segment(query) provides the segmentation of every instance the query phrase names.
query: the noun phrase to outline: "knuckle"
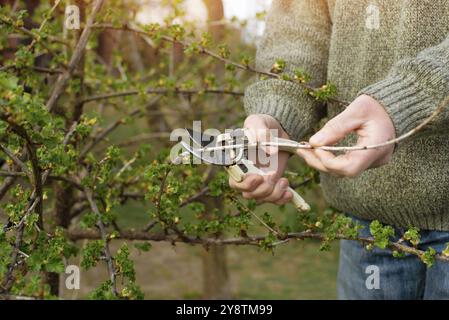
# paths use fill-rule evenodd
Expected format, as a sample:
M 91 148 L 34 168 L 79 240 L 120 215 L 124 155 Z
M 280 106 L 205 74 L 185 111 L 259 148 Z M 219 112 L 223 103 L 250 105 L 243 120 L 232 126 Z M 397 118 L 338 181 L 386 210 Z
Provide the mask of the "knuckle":
M 254 189 L 255 188 L 259 185 L 260 181 L 260 178 L 257 176 L 252 179 L 251 180 L 249 183 L 249 187 Z

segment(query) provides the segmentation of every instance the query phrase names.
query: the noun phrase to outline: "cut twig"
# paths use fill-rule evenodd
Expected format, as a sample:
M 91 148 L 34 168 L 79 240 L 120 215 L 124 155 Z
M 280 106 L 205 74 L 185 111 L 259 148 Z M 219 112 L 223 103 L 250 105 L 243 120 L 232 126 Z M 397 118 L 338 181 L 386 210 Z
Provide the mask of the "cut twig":
M 418 126 L 397 138 L 381 143 L 372 145 L 362 146 L 327 146 L 315 147 L 306 142 L 279 142 L 265 141 L 246 144 L 240 144 L 200 148 L 196 150 L 199 152 L 210 152 L 222 150 L 233 149 L 247 148 L 271 146 L 274 147 L 287 147 L 299 149 L 310 149 L 330 151 L 341 151 L 346 152 L 378 149 L 399 143 L 418 133 L 433 121 L 437 116 L 441 114 L 446 107 L 449 106 L 449 96 L 442 101 L 442 102 L 432 113 L 432 114 L 421 123 Z

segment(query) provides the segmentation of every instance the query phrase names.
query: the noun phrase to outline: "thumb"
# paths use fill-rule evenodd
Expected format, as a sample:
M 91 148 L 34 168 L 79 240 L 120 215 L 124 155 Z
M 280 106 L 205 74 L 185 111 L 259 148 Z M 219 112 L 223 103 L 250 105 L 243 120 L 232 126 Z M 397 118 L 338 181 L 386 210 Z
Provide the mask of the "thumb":
M 360 118 L 355 115 L 352 111 L 347 109 L 327 122 L 321 130 L 311 137 L 309 141 L 312 146 L 317 147 L 327 145 L 333 145 L 337 143 L 348 135 L 348 134 L 362 126 L 363 122 Z

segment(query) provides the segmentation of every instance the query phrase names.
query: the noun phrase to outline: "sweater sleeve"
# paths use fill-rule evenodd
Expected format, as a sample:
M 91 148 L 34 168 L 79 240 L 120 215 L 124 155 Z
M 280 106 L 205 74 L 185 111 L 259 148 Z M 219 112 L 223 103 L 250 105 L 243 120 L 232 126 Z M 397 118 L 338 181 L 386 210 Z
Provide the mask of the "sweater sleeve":
M 416 127 L 432 114 L 432 113 L 442 102 L 449 94 L 449 35 L 442 43 L 436 46 L 428 48 L 421 52 L 415 57 L 404 59 L 397 62 L 392 68 L 386 78 L 361 90 L 360 94 L 367 94 L 374 98 L 383 105 L 390 116 L 395 126 L 397 137 L 411 130 Z M 449 113 L 446 107 L 444 112 L 428 126 L 432 130 L 438 130 L 449 126 Z
M 258 69 L 269 72 L 276 60 L 283 59 L 286 63 L 285 73 L 291 74 L 299 67 L 311 76 L 311 85 L 318 86 L 326 82 L 327 67 L 331 27 L 331 23 L 326 0 L 274 0 L 271 8 L 268 14 L 266 30 L 258 47 L 256 58 L 256 65 Z M 312 97 L 308 95 L 300 85 L 279 79 L 270 79 L 256 82 L 248 87 L 245 91 L 244 104 L 247 114 L 267 114 L 277 119 L 292 139 L 299 140 L 312 130 L 320 119 L 319 103 Z

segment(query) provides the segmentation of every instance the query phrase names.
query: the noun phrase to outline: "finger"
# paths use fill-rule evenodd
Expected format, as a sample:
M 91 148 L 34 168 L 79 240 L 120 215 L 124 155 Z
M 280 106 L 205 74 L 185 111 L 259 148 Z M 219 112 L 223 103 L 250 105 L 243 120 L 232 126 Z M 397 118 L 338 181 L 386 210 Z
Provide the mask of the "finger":
M 286 190 L 283 195 L 281 199 L 275 202 L 275 204 L 279 205 L 283 205 L 291 201 L 293 197 L 293 194 L 288 190 Z
M 243 191 L 242 194 L 243 198 L 248 199 L 254 199 L 259 201 L 259 200 L 268 196 L 272 191 L 274 187 L 274 186 L 268 183 L 265 182 L 261 184 L 254 190 L 252 191 Z
M 279 180 L 278 179 L 282 177 L 287 165 L 290 155 L 286 152 L 279 152 L 279 153 L 275 155 L 271 155 L 268 159 L 260 159 L 259 157 L 258 165 L 259 165 L 261 161 L 263 166 L 264 164 L 263 170 L 267 175 L 272 176 L 272 180 L 274 184 L 275 183 Z M 267 160 L 269 161 L 264 161 Z
M 274 183 L 265 177 L 264 182 L 259 185 L 256 189 L 251 192 L 247 192 L 247 196 L 249 196 L 253 199 L 260 200 L 268 196 L 273 192 L 275 185 L 275 183 Z
M 327 168 L 323 165 L 319 158 L 316 156 L 315 151 L 298 149 L 296 154 L 300 155 L 309 166 L 318 170 L 322 172 L 328 172 Z
M 268 196 L 260 200 L 264 202 L 269 202 L 274 203 L 282 199 L 283 196 L 289 185 L 289 181 L 285 178 L 281 178 L 276 184 L 271 194 Z
M 363 124 L 363 120 L 359 117 L 355 116 L 351 107 L 347 109 L 332 119 L 328 121 L 322 129 L 310 138 L 309 143 L 313 146 L 317 147 L 327 145 L 333 145 L 340 141 L 351 132 L 357 129 Z
M 245 127 L 245 135 L 247 136 L 249 143 L 253 143 L 257 142 L 262 145 L 258 151 L 261 151 L 269 155 L 274 154 L 278 152 L 278 146 L 263 146 L 263 143 L 270 142 L 273 136 L 277 138 L 280 134 L 279 130 L 272 128 L 268 128 L 265 122 L 261 119 L 256 119 L 251 122 L 249 127 Z
M 356 177 L 371 164 L 371 157 L 368 153 L 364 152 L 355 151 L 344 154 L 345 155 L 336 156 L 330 152 L 322 150 L 316 150 L 316 155 L 327 169 L 329 173 L 340 176 L 352 177 Z
M 255 190 L 260 184 L 264 182 L 264 178 L 262 176 L 254 174 L 248 174 L 242 182 L 237 182 L 231 177 L 229 177 L 229 183 L 230 187 L 236 190 L 243 192 L 251 192 Z

